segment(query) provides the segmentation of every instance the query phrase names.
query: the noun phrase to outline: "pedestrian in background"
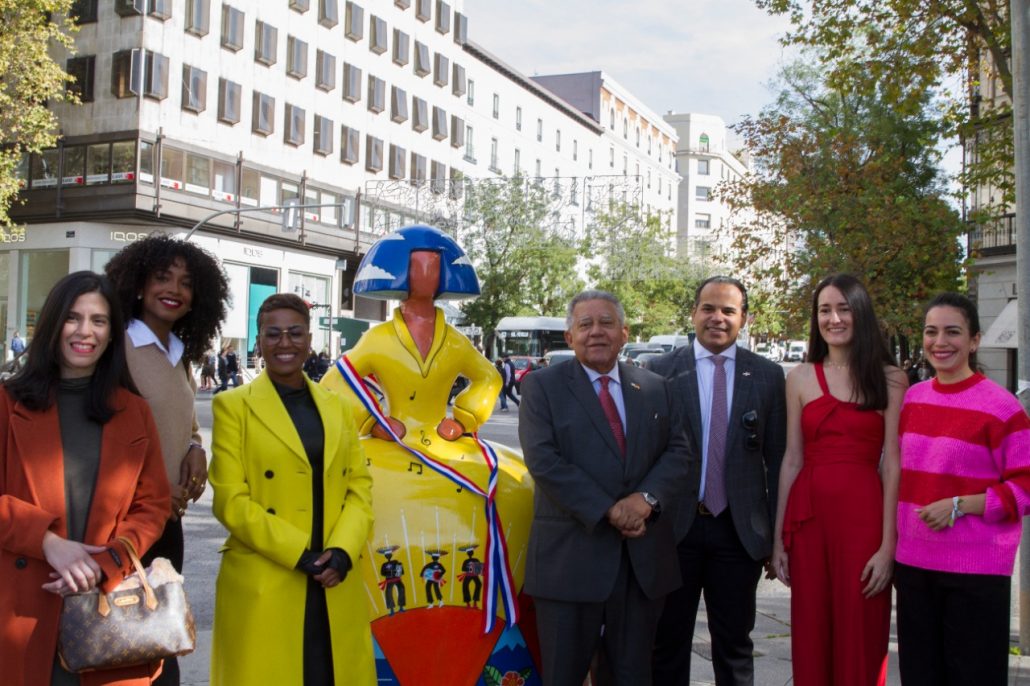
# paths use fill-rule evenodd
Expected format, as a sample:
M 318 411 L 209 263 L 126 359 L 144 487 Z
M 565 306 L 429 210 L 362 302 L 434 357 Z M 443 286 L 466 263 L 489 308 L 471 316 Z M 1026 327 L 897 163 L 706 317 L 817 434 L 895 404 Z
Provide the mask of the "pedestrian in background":
M 202 362 L 226 315 L 229 296 L 227 279 L 216 258 L 193 243 L 156 233 L 130 244 L 114 256 L 106 266 L 107 274 L 116 290 L 122 310 L 129 318 L 124 332 L 128 367 L 140 393 L 150 405 L 159 433 L 168 481 L 171 485 L 172 501 L 164 533 L 142 560 L 148 565 L 154 557 L 167 557 L 178 572 L 182 571 L 185 551 L 182 519 L 191 501 L 196 502 L 204 491 L 207 479 L 207 456 L 203 447 L 194 406 L 196 383 L 190 366 Z M 177 659 L 169 658 L 157 684 L 175 686 L 180 682 Z
M 502 395 L 502 399 L 510 399 L 518 408 L 519 404 L 519 400 L 515 395 L 515 376 L 516 372 L 514 364 L 509 356 L 505 354 L 502 364 L 502 376 L 503 380 Z M 501 407 L 506 410 L 506 405 Z
M 747 319 L 748 307 L 747 290 L 738 279 L 717 275 L 702 282 L 695 292 L 692 319 L 696 335 L 694 342 L 654 359 L 648 368 L 669 380 L 674 393 L 687 407 L 682 425 L 674 428 L 686 434 L 703 458 L 690 483 L 676 494 L 682 501 L 676 510 L 675 531 L 683 585 L 666 598 L 654 654 L 655 684 L 688 686 L 690 680 L 691 649 L 698 606 L 703 592 L 712 642 L 712 659 L 717 685 L 751 685 L 754 680 L 753 643 L 750 635 L 755 626 L 757 586 L 764 563 L 771 555 L 778 474 L 786 440 L 786 416 L 783 368 L 737 345 L 737 335 Z
M 898 493 L 898 415 L 907 384 L 906 375 L 893 362 L 867 290 L 854 276 L 839 274 L 824 278 L 813 292 L 807 362 L 792 369 L 787 378 L 787 447 L 779 478 L 779 497 L 772 564 L 778 578 L 791 588 L 792 666 L 796 686 L 868 686 L 885 684 L 891 607 L 890 587 L 896 538 L 895 518 Z
M 56 659 L 62 596 L 98 587 L 110 593 L 132 569 L 130 559 L 119 537 L 127 537 L 138 551 L 146 551 L 162 532 L 170 506 L 169 488 L 161 456 L 158 432 L 147 404 L 135 392 L 126 367 L 122 317 L 115 292 L 107 280 L 91 272 L 76 272 L 61 279 L 52 289 L 39 314 L 26 365 L 0 389 L 0 615 L 0 680 L 6 686 L 117 684 L 121 686 L 149 685 L 161 662 L 114 670 L 101 670 L 81 675 L 65 672 Z
M 25 351 L 26 345 L 24 341 L 20 336 L 19 331 L 15 330 L 11 341 L 10 348 L 14 357 L 17 357 Z
M 372 527 L 371 480 L 352 415 L 340 396 L 310 381 L 302 370 L 311 341 L 309 308 L 294 294 L 275 294 L 266 299 L 257 313 L 259 347 L 267 365 L 252 383 L 216 397 L 213 402 L 213 458 L 211 468 L 215 516 L 228 530 L 217 580 L 211 663 L 211 685 L 273 684 L 281 686 L 375 685 L 376 676 L 366 594 L 360 570 L 354 570 Z
M 923 332 L 923 353 L 937 374 L 933 381 L 912 385 L 905 397 L 900 420 L 901 472 L 895 576 L 900 673 L 904 686 L 977 684 L 983 686 L 1002 686 L 1007 683 L 1011 575 L 1020 538 L 1022 518 L 1030 513 L 1030 421 L 1016 397 L 976 371 L 975 355 L 981 337 L 978 313 L 972 301 L 956 293 L 943 293 L 927 304 Z

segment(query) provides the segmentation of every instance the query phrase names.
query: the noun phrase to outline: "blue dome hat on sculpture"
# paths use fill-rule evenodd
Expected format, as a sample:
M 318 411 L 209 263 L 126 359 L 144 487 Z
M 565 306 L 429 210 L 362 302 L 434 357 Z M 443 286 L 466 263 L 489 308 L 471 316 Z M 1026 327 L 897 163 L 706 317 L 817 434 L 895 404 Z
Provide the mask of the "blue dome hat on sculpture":
M 381 300 L 391 299 L 402 300 L 407 298 L 409 293 L 408 278 L 410 255 L 413 251 L 426 250 L 441 254 L 440 283 L 435 300 L 466 299 L 480 294 L 480 285 L 474 268 L 465 252 L 452 237 L 437 229 L 426 225 L 413 225 L 398 230 L 379 239 L 362 259 L 355 277 L 353 292 L 358 295 Z

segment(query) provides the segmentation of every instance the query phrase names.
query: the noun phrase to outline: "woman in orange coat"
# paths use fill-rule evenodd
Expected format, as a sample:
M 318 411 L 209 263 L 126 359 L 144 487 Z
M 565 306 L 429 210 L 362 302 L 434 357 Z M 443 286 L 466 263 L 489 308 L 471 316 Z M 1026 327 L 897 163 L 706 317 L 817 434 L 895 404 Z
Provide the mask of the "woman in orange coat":
M 130 560 L 118 537 L 127 537 L 142 554 L 160 535 L 170 507 L 169 487 L 160 451 L 158 436 L 149 408 L 134 391 L 125 363 L 123 322 L 113 290 L 105 278 L 90 272 L 76 272 L 57 282 L 41 310 L 24 368 L 0 390 L 0 680 L 6 686 L 35 686 L 49 684 L 147 684 L 159 670 L 160 663 L 77 675 L 68 673 L 56 662 L 61 596 L 99 586 L 109 592 L 130 570 Z

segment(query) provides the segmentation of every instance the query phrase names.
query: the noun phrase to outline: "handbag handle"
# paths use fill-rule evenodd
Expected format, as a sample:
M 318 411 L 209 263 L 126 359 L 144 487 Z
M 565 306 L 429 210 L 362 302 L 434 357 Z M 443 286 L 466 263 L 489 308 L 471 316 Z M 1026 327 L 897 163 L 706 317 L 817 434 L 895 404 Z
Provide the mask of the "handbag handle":
M 142 565 L 141 561 L 131 540 L 123 536 L 119 536 L 116 540 L 122 543 L 125 548 L 144 590 L 146 608 L 152 611 L 156 609 L 158 604 L 156 596 L 147 579 L 146 573 Z M 110 612 L 110 607 L 106 595 L 100 591 L 98 602 L 98 613 L 105 618 Z

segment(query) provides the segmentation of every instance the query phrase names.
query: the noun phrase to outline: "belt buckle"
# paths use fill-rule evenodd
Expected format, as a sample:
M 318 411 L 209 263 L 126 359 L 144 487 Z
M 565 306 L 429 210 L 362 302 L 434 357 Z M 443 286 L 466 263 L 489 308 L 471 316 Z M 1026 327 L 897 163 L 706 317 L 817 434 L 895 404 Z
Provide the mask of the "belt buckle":
M 699 515 L 704 516 L 714 516 L 712 512 L 708 509 L 704 503 L 699 501 L 697 507 L 697 511 Z

